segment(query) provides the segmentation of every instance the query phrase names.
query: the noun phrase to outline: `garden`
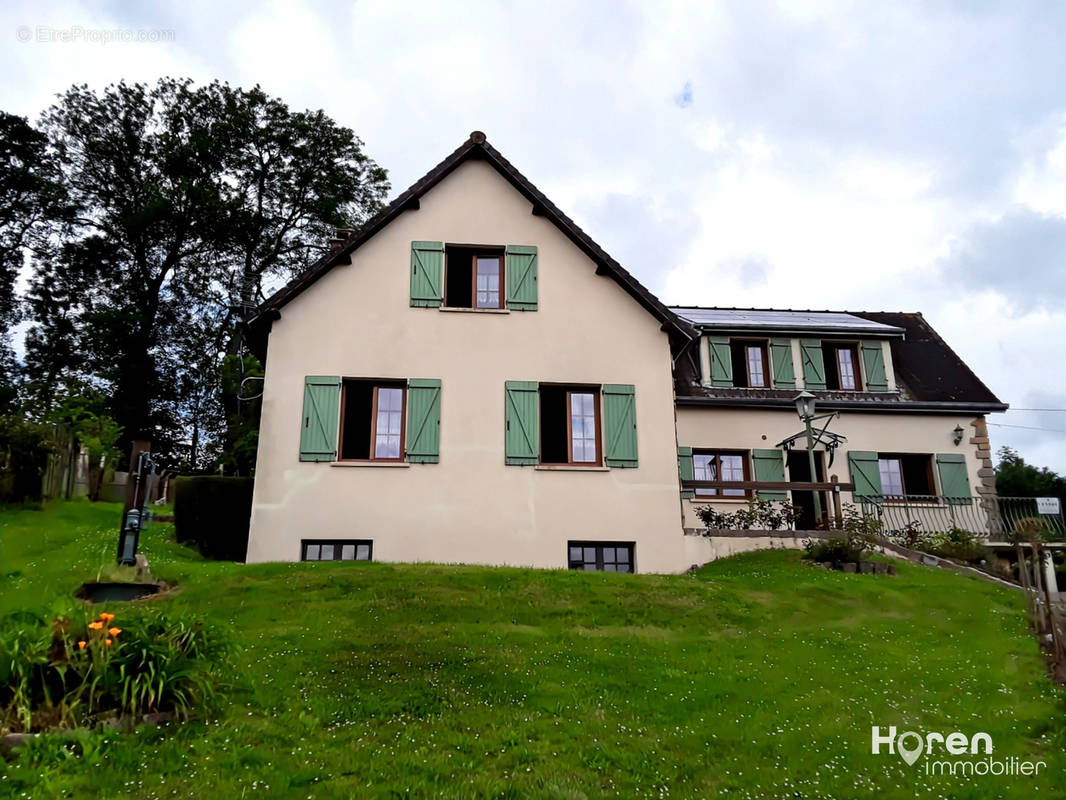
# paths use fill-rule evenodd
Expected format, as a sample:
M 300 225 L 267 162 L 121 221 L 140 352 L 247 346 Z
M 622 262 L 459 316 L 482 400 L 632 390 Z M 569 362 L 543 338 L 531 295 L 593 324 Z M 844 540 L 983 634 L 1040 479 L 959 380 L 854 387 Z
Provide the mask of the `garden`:
M 0 798 L 314 797 L 556 797 L 1059 797 L 1066 768 L 1063 691 L 1047 678 L 1044 659 L 1029 629 L 1021 592 L 901 561 L 892 580 L 866 580 L 806 566 L 798 552 L 766 551 L 725 559 L 690 574 L 669 576 L 353 562 L 248 565 L 208 560 L 175 539 L 172 525 L 153 523 L 140 542 L 154 573 L 173 588 L 147 601 L 89 606 L 71 600 L 80 583 L 112 568 L 120 505 L 74 502 L 0 513 L 0 599 L 5 661 L 14 637 L 48 649 L 49 664 L 25 669 L 30 728 L 47 729 L 0 762 Z M 941 777 L 869 749 L 872 723 L 908 729 L 990 733 L 998 756 L 1043 760 L 1047 766 L 1035 777 Z M 6 730 L 27 728 L 10 693 L 4 699 Z M 152 663 L 158 679 L 133 677 Z M 172 712 L 145 725 L 143 716 Z

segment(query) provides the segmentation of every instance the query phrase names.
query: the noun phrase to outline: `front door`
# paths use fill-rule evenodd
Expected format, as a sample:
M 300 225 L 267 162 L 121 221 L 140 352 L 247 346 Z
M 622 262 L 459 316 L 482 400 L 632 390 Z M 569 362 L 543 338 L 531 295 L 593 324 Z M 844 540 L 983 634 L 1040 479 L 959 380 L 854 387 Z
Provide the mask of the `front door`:
M 814 493 L 810 491 L 798 491 L 792 490 L 792 502 L 800 512 L 796 524 L 796 530 L 816 530 L 814 504 Z M 789 480 L 795 482 L 812 482 L 808 453 L 805 449 L 788 451 L 787 462 Z M 816 450 L 814 454 L 817 477 L 815 482 L 825 482 L 824 471 L 823 452 Z M 828 512 L 828 494 L 820 493 L 823 515 Z

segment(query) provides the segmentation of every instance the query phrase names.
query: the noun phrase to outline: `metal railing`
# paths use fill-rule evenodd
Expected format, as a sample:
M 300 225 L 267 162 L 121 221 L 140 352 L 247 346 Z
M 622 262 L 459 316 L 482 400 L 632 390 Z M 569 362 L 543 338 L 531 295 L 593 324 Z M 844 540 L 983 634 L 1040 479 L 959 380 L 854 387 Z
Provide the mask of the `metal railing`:
M 1060 508 L 1059 514 L 1040 514 L 1038 508 L 1036 498 L 1024 498 L 991 496 L 960 498 L 927 495 L 911 496 L 886 496 L 876 499 L 864 499 L 860 504 L 863 514 L 880 519 L 885 533 L 891 535 L 909 529 L 928 533 L 945 532 L 955 528 L 962 529 L 993 541 L 1010 541 L 1017 533 L 1024 537 L 1036 530 L 1044 541 L 1066 540 L 1066 525 Z

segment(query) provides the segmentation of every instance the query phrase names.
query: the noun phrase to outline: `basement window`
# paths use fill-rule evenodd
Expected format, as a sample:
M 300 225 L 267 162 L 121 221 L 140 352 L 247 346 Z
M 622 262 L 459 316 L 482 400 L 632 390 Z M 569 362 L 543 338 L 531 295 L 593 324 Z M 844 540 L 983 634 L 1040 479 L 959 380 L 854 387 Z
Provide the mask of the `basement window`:
M 565 465 L 598 466 L 601 462 L 599 387 L 588 387 L 542 384 L 539 389 L 540 423 L 540 463 L 547 465 Z
M 445 249 L 445 275 L 444 306 L 452 308 L 499 309 L 503 307 L 504 251 L 502 247 L 478 247 L 455 245 L 447 245 Z
M 766 341 L 740 340 L 730 340 L 730 352 L 732 364 L 732 372 L 735 386 L 750 388 L 769 388 L 769 366 Z
M 301 540 L 301 561 L 372 561 L 372 540 Z
M 568 542 L 568 565 L 571 570 L 622 572 L 631 574 L 634 570 L 634 543 L 604 542 Z
M 862 390 L 858 356 L 858 347 L 854 344 L 843 344 L 831 342 L 824 342 L 822 346 L 824 363 L 826 375 L 826 388 L 830 390 L 858 391 Z
M 406 384 L 402 382 L 388 382 L 369 380 L 343 380 L 343 388 L 340 426 L 340 460 L 402 461 L 405 453 L 405 420 Z
M 933 476 L 933 456 L 928 454 L 879 454 L 879 469 L 882 493 L 886 500 L 900 500 L 907 497 L 936 495 Z

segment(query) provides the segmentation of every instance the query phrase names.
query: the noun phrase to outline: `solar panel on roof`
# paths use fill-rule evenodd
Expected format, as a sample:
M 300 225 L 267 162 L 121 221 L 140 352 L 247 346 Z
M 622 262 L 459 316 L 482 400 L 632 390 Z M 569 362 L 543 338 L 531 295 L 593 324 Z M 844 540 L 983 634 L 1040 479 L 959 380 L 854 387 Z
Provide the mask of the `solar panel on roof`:
M 885 334 L 902 332 L 901 328 L 876 322 L 845 312 L 793 311 L 726 309 L 672 307 L 671 310 L 690 322 L 705 327 L 742 328 L 752 327 L 765 328 L 854 331 L 874 332 Z

